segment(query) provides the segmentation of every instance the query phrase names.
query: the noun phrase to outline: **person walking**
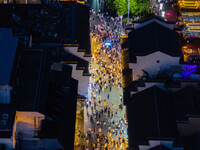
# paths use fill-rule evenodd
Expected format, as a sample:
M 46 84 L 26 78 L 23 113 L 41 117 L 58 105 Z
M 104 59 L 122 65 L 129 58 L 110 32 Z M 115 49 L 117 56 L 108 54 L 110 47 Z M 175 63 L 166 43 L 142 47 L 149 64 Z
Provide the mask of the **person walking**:
M 94 100 L 94 108 L 96 111 L 96 102 Z
M 92 116 L 93 114 L 93 106 L 91 106 Z
M 120 95 L 120 100 L 122 104 L 122 95 Z
M 88 105 L 91 109 L 92 113 L 91 117 L 96 115 L 95 122 L 97 126 L 93 126 L 89 136 L 90 136 L 89 141 L 91 147 L 85 147 L 85 149 L 100 149 L 105 150 L 105 148 L 110 149 L 115 149 L 114 146 L 118 149 L 124 149 L 119 139 L 113 140 L 111 136 L 116 134 L 113 138 L 118 138 L 119 133 L 122 139 L 123 133 L 123 123 L 119 122 L 119 127 L 118 125 L 119 113 L 119 109 L 121 115 L 121 106 L 115 110 L 114 104 L 109 105 L 106 100 L 112 101 L 110 94 L 112 93 L 105 94 L 106 97 L 105 102 L 103 99 L 103 109 L 100 107 L 96 107 L 95 102 L 97 99 L 98 106 L 101 106 L 101 99 L 95 95 L 100 95 L 104 92 L 113 92 L 113 85 L 121 89 L 121 60 L 120 33 L 118 33 L 119 27 L 120 26 L 118 17 L 114 18 L 108 29 L 105 29 L 107 24 L 102 17 L 103 15 L 95 12 L 91 10 L 91 21 L 96 20 L 102 20 L 99 24 L 93 25 L 92 34 L 91 32 L 92 41 L 101 46 L 94 51 L 93 52 L 93 60 L 91 65 L 89 66 L 91 71 L 93 85 L 91 91 L 92 92 L 90 99 L 92 101 L 92 105 Z M 104 42 L 108 40 L 112 42 L 112 46 L 105 47 Z M 108 128 L 106 127 L 110 126 L 109 131 L 107 135 L 100 134 L 105 132 L 104 128 Z M 120 94 L 120 100 L 122 104 L 122 97 Z M 95 134 L 95 139 L 93 142 L 92 137 L 93 139 Z M 97 68 L 95 65 L 95 68 L 93 64 L 97 65 Z M 116 115 L 114 114 L 116 110 Z M 103 114 L 105 111 L 105 115 Z M 101 129 L 98 128 L 101 127 Z M 117 106 L 120 104 L 116 105 Z
M 98 118 L 99 114 L 100 113 L 96 112 L 96 120 Z
M 107 103 L 106 105 L 106 101 L 104 101 L 104 107 L 106 107 Z
M 99 104 L 101 104 L 101 98 L 99 98 Z
M 108 101 L 110 96 L 108 92 L 107 99 L 108 99 Z
M 108 108 L 108 118 L 110 118 L 110 110 Z

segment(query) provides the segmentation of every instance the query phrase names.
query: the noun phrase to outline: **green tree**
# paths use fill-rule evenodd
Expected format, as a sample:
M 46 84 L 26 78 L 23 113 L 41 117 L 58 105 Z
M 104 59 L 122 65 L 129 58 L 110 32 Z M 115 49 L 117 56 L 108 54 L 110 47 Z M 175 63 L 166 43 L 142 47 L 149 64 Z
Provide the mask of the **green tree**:
M 80 115 L 83 119 L 84 117 L 84 110 L 80 110 Z
M 114 2 L 116 0 L 107 0 L 108 6 L 109 9 L 114 10 L 115 9 Z
M 148 6 L 147 4 L 149 0 L 130 0 L 130 4 L 129 11 L 130 9 L 130 14 L 136 15 L 140 14 L 144 12 L 148 12 Z M 120 15 L 124 15 L 128 13 L 128 0 L 108 0 L 109 5 L 113 5 L 112 4 L 114 5 L 109 7 L 112 8 L 113 8 L 117 10 L 117 14 Z
M 139 15 L 140 14 L 148 11 L 148 7 L 147 2 L 149 0 L 138 1 L 140 0 L 130 0 L 130 13 L 134 15 Z
M 127 8 L 128 10 L 127 6 L 128 8 L 127 1 L 128 0 L 114 0 L 113 5 L 114 3 L 114 7 L 117 11 L 117 14 L 120 15 L 128 14 L 127 13 Z
M 144 3 L 140 3 L 138 4 L 139 8 L 139 13 L 148 12 L 148 7 L 147 2 L 142 2 Z
M 138 9 L 139 11 L 138 3 L 137 5 L 137 0 L 130 0 L 130 14 L 137 15 L 139 14 Z

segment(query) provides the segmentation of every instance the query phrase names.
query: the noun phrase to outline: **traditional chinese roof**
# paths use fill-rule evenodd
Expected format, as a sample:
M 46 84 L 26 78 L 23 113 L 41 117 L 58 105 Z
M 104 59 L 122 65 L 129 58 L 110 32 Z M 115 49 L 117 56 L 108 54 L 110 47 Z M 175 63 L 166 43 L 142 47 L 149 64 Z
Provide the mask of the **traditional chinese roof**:
M 129 38 L 129 62 L 134 62 L 137 55 L 138 56 L 144 56 L 153 53 L 157 51 L 160 51 L 167 54 L 171 56 L 181 56 L 181 46 L 178 33 L 177 33 L 170 29 L 156 22 L 152 22 L 150 23 L 137 29 L 132 30 L 129 34 L 128 36 Z
M 127 102 L 128 124 L 129 126 L 128 131 L 129 135 L 130 147 L 137 143 L 137 144 L 144 143 L 148 143 L 148 140 L 153 139 L 155 139 L 160 140 L 164 138 L 167 139 L 173 139 L 175 135 L 176 131 L 176 128 L 173 119 L 173 115 L 171 111 L 169 110 L 172 110 L 171 99 L 171 95 L 165 91 L 155 86 L 152 87 L 144 90 L 133 95 L 133 97 Z

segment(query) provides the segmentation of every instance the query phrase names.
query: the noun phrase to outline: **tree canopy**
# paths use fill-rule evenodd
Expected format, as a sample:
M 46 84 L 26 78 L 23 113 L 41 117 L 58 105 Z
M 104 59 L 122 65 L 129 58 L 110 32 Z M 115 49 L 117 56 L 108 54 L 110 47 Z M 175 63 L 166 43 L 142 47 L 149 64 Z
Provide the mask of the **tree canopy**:
M 115 0 L 113 1 L 114 7 L 117 11 L 118 16 L 119 15 L 123 15 L 127 13 L 128 9 L 127 0 Z
M 130 0 L 130 4 L 129 9 L 130 14 L 137 15 L 148 11 L 148 6 L 147 4 L 149 0 Z M 128 0 L 108 0 L 108 5 L 109 5 L 111 9 L 115 9 L 117 10 L 117 14 L 119 15 L 123 15 L 128 14 Z

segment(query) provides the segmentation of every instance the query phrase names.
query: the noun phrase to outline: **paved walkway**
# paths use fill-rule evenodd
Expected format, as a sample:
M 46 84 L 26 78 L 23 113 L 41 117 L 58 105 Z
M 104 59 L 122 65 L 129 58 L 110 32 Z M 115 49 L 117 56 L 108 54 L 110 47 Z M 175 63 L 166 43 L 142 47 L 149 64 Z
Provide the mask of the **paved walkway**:
M 97 97 L 96 104 L 96 112 L 94 109 L 92 112 L 92 107 L 95 107 L 92 104 L 87 107 L 85 105 L 84 112 L 84 131 L 86 135 L 88 131 L 96 129 L 98 134 L 100 133 L 108 137 L 112 136 L 112 140 L 118 141 L 120 143 L 119 137 L 127 139 L 127 128 L 125 123 L 121 123 L 121 119 L 126 120 L 125 111 L 125 106 L 122 106 L 122 109 L 119 109 L 119 105 L 123 103 L 120 99 L 120 94 L 122 97 L 123 91 L 122 93 L 122 88 L 117 86 L 118 85 L 113 85 L 111 90 L 111 92 L 109 88 L 100 93 L 101 101 L 101 103 L 98 103 L 98 99 Z M 98 113 L 98 115 L 101 111 L 105 109 L 105 107 L 110 108 L 111 111 L 110 111 L 113 116 L 114 117 L 108 117 L 108 113 L 106 112 L 102 113 L 100 119 L 96 113 Z M 91 64 L 91 68 L 96 69 L 97 69 L 101 68 L 94 59 Z M 92 39 L 93 44 L 92 45 L 93 50 L 99 47 L 100 45 L 101 44 L 97 43 L 95 39 Z M 104 60 L 110 65 L 111 64 L 110 60 L 106 56 L 102 54 L 100 57 Z M 88 92 L 88 100 L 92 102 L 91 96 L 92 90 L 94 89 L 90 88 Z M 116 149 L 116 150 L 120 149 L 125 149 L 125 145 L 121 144 L 121 148 L 120 146 L 114 149 Z M 95 78 L 90 77 L 90 83 L 94 84 L 95 80 Z M 110 129 L 114 129 L 112 135 L 110 133 Z M 96 74 L 96 78 L 99 78 L 98 74 Z M 96 125 L 100 120 L 100 125 Z M 99 129 L 101 129 L 101 132 L 99 132 L 98 133 Z M 95 143 L 97 141 L 93 140 L 94 144 Z M 107 97 L 109 93 L 109 100 Z M 118 126 L 120 127 L 118 129 L 117 125 Z M 105 104 L 106 101 L 106 106 Z
M 121 84 L 121 80 L 120 59 L 121 59 L 120 52 L 120 41 L 119 39 L 120 33 L 123 29 L 118 18 L 114 19 L 107 19 L 100 14 L 93 12 L 92 11 L 90 20 L 91 32 L 91 49 L 93 56 L 91 59 L 90 70 L 92 75 L 90 78 L 90 85 L 91 85 L 88 89 L 88 100 L 86 100 L 86 104 L 88 104 L 84 106 L 84 129 L 82 138 L 80 138 L 80 145 L 75 149 L 100 150 L 106 149 L 119 150 L 126 149 L 127 145 L 127 132 L 125 110 L 125 106 L 122 105 L 122 99 L 119 98 L 123 95 L 122 89 L 119 85 Z M 112 43 L 112 49 L 106 48 L 101 49 L 105 43 L 100 41 L 106 39 Z M 109 88 L 104 89 L 107 84 Z M 102 89 L 99 93 L 98 89 Z M 113 63 L 111 65 L 111 58 Z M 101 99 L 101 102 L 98 100 Z
M 109 89 L 107 89 L 103 92 L 100 93 L 102 101 L 101 104 L 97 104 L 97 110 L 99 111 L 105 107 L 103 101 L 104 100 L 106 100 L 107 107 L 109 107 L 113 108 L 112 110 L 115 114 L 115 111 L 119 109 L 119 105 L 121 104 L 120 98 L 121 97 L 119 96 L 123 94 L 122 89 L 123 88 L 119 88 L 116 86 L 114 86 L 113 85 L 111 93 Z M 95 127 L 95 122 L 91 122 L 90 119 L 91 116 L 93 116 L 91 111 L 91 107 L 90 106 L 87 110 L 85 106 L 84 111 L 84 128 L 85 134 L 89 128 Z M 117 122 L 120 118 L 124 118 L 125 110 L 125 108 L 124 107 L 122 111 L 119 111 L 119 115 L 115 115 L 115 119 Z M 96 61 L 92 62 L 91 67 L 95 69 L 100 67 L 98 66 L 95 62 Z M 98 43 L 97 44 L 93 38 L 92 43 L 93 41 L 92 48 L 93 46 L 97 48 L 100 46 Z M 89 89 L 88 93 L 88 97 L 91 102 L 91 90 Z M 103 56 L 103 59 L 110 63 L 106 56 Z M 91 76 L 90 81 L 92 83 L 93 83 L 94 79 L 93 80 Z M 109 100 L 107 100 L 107 96 L 109 92 Z M 107 130 L 106 128 L 105 131 L 102 132 L 105 132 L 106 134 Z M 114 107 L 112 105 L 113 103 Z M 89 113 L 89 117 L 88 115 Z M 98 79 L 98 76 L 97 77 Z

